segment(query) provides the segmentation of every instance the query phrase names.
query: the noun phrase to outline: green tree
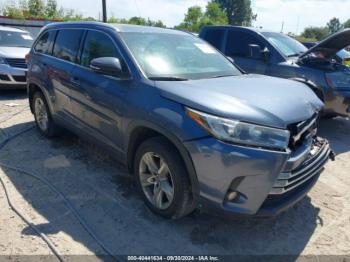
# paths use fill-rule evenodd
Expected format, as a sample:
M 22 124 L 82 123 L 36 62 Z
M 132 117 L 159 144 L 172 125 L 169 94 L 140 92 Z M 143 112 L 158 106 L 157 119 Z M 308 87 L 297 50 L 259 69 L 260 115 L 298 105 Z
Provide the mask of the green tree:
M 190 7 L 185 15 L 184 21 L 179 25 L 174 28 L 194 32 L 200 31 L 201 27 L 205 25 L 224 25 L 228 23 L 226 15 L 220 8 L 219 4 L 212 1 L 207 4 L 204 14 L 200 6 L 194 6 Z
M 338 18 L 334 18 L 332 19 L 327 23 L 327 27 L 330 33 L 332 34 L 337 32 L 343 28 L 343 26 L 339 20 Z
M 305 28 L 303 33 L 301 35 L 305 40 L 314 41 L 319 41 L 325 38 L 330 33 L 328 28 L 326 27 L 308 27 L 306 28 Z
M 218 3 L 223 11 L 226 13 L 228 21 L 229 24 L 234 25 L 247 26 L 251 26 L 254 19 L 255 21 L 257 16 L 257 15 L 253 13 L 251 6 L 251 0 L 214 0 L 214 2 Z
M 189 7 L 187 12 L 185 15 L 184 21 L 179 25 L 175 27 L 175 28 L 183 30 L 195 32 L 199 31 L 200 23 L 201 19 L 203 18 L 203 14 L 202 10 L 200 6 L 191 6 L 193 7 Z
M 45 13 L 45 4 L 43 0 L 29 0 L 28 3 L 28 7 L 30 16 L 35 17 L 44 17 Z
M 12 1 L 7 1 L 7 3 L 2 7 L 1 8 L 1 13 L 2 15 L 11 17 L 16 18 L 23 18 L 23 14 L 20 8 L 18 8 L 17 3 L 15 0 L 10 0 Z
M 344 28 L 350 28 L 350 19 L 348 19 L 343 25 Z
M 203 20 L 201 24 L 212 25 L 226 25 L 228 22 L 227 16 L 226 15 L 221 9 L 218 3 L 213 2 L 209 2 L 206 7 L 206 11 L 203 18 L 201 19 Z
M 159 27 L 166 27 L 164 23 L 160 20 L 154 21 L 149 19 L 148 17 L 147 21 L 145 18 L 139 17 L 132 17 L 129 19 L 119 19 L 113 15 L 109 17 L 108 22 L 109 23 L 129 24 L 142 25 L 152 26 Z
M 56 0 L 47 0 L 45 8 L 45 14 L 47 18 L 49 18 L 54 19 L 59 17 L 59 13 L 58 9 L 57 2 Z
M 160 27 L 164 28 L 166 27 L 164 23 L 160 20 L 155 21 L 151 20 L 148 18 L 146 22 L 146 25 L 149 26 Z

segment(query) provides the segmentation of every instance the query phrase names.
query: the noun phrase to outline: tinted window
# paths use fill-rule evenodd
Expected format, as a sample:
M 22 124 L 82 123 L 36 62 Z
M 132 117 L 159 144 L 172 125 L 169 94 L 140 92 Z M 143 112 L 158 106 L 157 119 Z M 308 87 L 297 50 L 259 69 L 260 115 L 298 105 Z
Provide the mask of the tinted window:
M 34 48 L 36 52 L 41 53 L 47 54 L 51 54 L 53 41 L 56 34 L 56 31 L 48 31 L 42 35 L 36 44 Z
M 229 31 L 228 34 L 227 40 L 226 55 L 228 56 L 232 56 L 249 57 L 250 55 L 249 45 L 253 44 L 258 45 L 259 45 L 261 49 L 265 48 L 265 47 L 259 39 L 253 35 L 245 32 L 233 31 Z
M 217 30 L 208 30 L 203 38 L 207 41 L 212 45 L 218 49 L 221 50 L 222 46 L 222 44 L 224 36 L 224 30 L 219 30 L 215 29 Z
M 83 31 L 81 30 L 67 29 L 63 30 L 60 30 L 58 33 L 55 44 L 53 54 L 55 57 L 66 60 L 72 62 L 77 62 L 77 54 L 80 44 L 83 33 Z
M 91 60 L 102 57 L 115 57 L 119 58 L 119 56 L 114 44 L 110 38 L 105 34 L 100 32 L 94 31 L 89 31 L 86 38 L 84 45 L 82 54 L 81 59 L 81 64 L 84 66 L 89 67 Z

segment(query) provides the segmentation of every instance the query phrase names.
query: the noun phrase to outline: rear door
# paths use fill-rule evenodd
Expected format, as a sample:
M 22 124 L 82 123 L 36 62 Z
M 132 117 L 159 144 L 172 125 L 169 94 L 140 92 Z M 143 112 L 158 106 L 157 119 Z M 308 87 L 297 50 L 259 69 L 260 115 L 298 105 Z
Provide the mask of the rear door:
M 72 111 L 77 119 L 82 120 L 84 128 L 101 142 L 121 152 L 121 136 L 122 112 L 125 94 L 129 88 L 130 81 L 126 80 L 122 80 L 112 76 L 107 76 L 96 73 L 90 69 L 90 63 L 93 59 L 103 57 L 115 57 L 120 59 L 125 71 L 128 71 L 117 47 L 114 39 L 106 32 L 94 30 L 87 30 L 80 57 L 80 64 L 74 72 L 74 87 L 72 90 Z
M 55 97 L 55 92 L 53 88 L 52 81 L 50 66 L 49 66 L 52 60 L 52 56 L 53 45 L 57 34 L 57 30 L 50 30 L 42 33 L 38 38 L 34 45 L 32 52 L 34 53 L 31 57 L 29 65 L 28 63 L 29 68 L 28 73 L 29 82 L 33 82 L 42 87 L 45 93 L 46 97 Z M 55 103 L 49 103 L 49 106 L 54 106 L 50 108 L 53 112 L 57 112 Z
M 57 114 L 65 118 L 65 120 L 72 120 L 70 94 L 73 87 L 73 82 L 72 73 L 76 67 L 78 51 L 81 43 L 84 31 L 79 29 L 62 29 L 58 31 L 52 54 L 53 58 L 47 65 L 48 75 L 55 94 L 55 105 Z
M 230 57 L 234 59 L 235 63 L 244 70 L 249 73 L 262 74 L 267 74 L 268 70 L 268 63 L 262 59 L 254 59 L 250 56 L 250 52 L 249 45 L 253 44 L 259 46 L 262 51 L 266 46 L 263 42 L 262 38 L 257 34 L 253 32 L 237 30 L 235 29 L 229 29 L 227 34 L 225 54 Z

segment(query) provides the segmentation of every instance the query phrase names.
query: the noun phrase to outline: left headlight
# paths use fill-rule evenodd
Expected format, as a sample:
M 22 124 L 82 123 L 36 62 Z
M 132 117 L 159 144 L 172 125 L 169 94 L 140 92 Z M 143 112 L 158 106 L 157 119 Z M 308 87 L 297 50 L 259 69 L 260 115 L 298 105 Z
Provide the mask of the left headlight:
M 286 130 L 268 127 L 223 118 L 211 115 L 191 109 L 186 108 L 187 114 L 203 128 L 216 138 L 223 141 L 235 143 L 243 145 L 248 145 L 257 147 L 261 147 L 273 149 L 285 149 L 288 147 L 290 136 L 290 132 Z

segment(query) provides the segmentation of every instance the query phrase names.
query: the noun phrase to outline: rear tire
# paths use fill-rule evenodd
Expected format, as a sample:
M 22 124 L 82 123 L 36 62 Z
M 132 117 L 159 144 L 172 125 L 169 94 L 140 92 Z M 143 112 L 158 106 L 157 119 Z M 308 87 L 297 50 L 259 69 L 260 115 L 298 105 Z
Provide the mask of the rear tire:
M 44 96 L 41 91 L 36 91 L 33 96 L 32 102 L 32 106 L 36 124 L 38 131 L 44 136 L 49 138 L 54 137 L 60 134 L 61 133 L 61 129 L 59 126 L 55 124 L 52 118 L 50 111 L 48 107 L 47 102 Z
M 166 218 L 177 219 L 185 216 L 193 211 L 194 209 L 191 185 L 188 174 L 182 159 L 178 152 L 170 142 L 164 138 L 160 137 L 156 137 L 147 140 L 141 144 L 137 150 L 134 162 L 134 173 L 138 189 L 141 193 L 146 204 L 153 212 Z

